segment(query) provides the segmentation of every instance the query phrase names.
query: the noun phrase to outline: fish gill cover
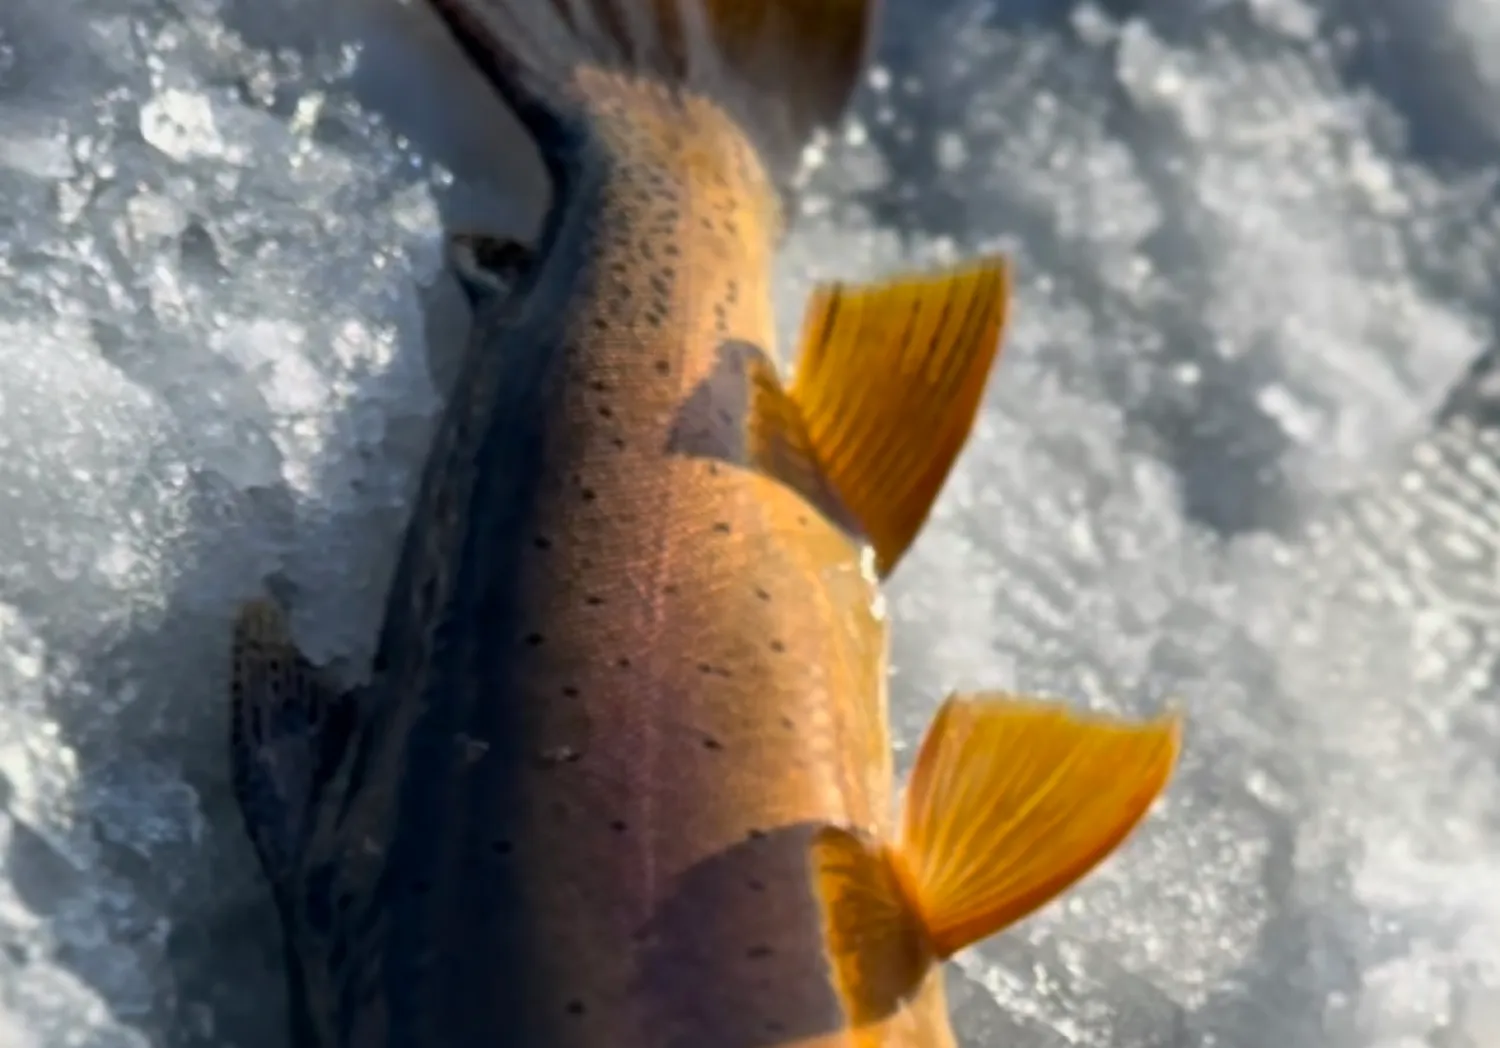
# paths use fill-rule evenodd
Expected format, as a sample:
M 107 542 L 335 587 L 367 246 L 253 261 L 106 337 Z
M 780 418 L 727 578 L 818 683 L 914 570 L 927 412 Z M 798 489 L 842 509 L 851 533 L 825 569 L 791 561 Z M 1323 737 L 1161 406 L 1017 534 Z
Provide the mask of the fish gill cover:
M 1191 716 L 1183 766 L 1169 797 L 1122 853 L 1060 903 L 955 962 L 949 981 L 965 1046 L 1491 1048 L 1500 1042 L 1500 557 L 1500 387 L 1494 370 L 1500 303 L 1500 15 L 1488 0 L 1119 0 L 1103 5 L 1025 0 L 892 0 L 879 62 L 847 128 L 815 152 L 780 286 L 787 331 L 811 276 L 857 277 L 998 248 L 1014 253 L 1019 281 L 1014 327 L 975 438 L 893 591 L 898 666 L 893 711 L 903 762 L 946 687 L 1004 683 L 1140 713 L 1180 695 Z M 225 648 L 232 607 L 267 577 L 290 599 L 298 635 L 313 656 L 362 673 L 404 514 L 467 317 L 438 253 L 440 221 L 520 229 L 535 216 L 539 172 L 516 167 L 514 131 L 434 28 L 386 0 L 8 0 L 0 6 L 0 861 L 0 1040 L 8 1048 L 270 1046 L 283 1031 L 276 925 L 230 800 L 223 749 Z

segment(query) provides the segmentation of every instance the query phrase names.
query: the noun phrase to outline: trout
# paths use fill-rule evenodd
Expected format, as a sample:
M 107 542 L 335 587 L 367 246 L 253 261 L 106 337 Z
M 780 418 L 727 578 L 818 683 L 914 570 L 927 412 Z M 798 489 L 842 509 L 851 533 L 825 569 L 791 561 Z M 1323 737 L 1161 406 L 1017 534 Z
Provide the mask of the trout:
M 887 714 L 887 628 L 879 589 L 918 534 L 972 428 L 1001 340 L 1011 282 L 1003 258 L 812 289 L 794 373 L 784 377 L 774 343 L 770 269 L 787 221 L 797 160 L 811 134 L 838 121 L 867 62 L 877 0 L 425 0 L 538 143 L 554 193 L 534 250 L 472 234 L 455 239 L 455 267 L 473 308 L 473 334 L 432 448 L 395 571 L 368 683 L 347 690 L 298 652 L 279 604 L 259 597 L 240 608 L 233 638 L 231 753 L 235 795 L 282 920 L 294 1045 L 312 1048 L 952 1048 L 941 961 L 1032 913 L 1104 860 L 1138 824 L 1168 781 L 1180 745 L 1177 715 L 1120 719 L 999 692 L 951 694 L 937 709 L 897 809 Z

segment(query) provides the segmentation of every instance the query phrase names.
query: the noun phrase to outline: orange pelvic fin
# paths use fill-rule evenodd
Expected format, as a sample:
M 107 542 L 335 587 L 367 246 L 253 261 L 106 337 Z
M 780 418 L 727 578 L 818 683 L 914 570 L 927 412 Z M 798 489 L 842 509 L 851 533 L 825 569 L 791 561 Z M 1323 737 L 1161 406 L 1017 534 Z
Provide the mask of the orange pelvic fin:
M 856 1023 L 869 1022 L 890 1013 L 916 989 L 932 964 L 1019 921 L 1075 883 L 1110 854 L 1139 823 L 1168 781 L 1180 746 L 1180 721 L 1174 713 L 1145 722 L 1081 714 L 1060 705 L 995 694 L 951 697 L 940 710 L 923 743 L 907 790 L 900 837 L 890 846 L 835 828 L 824 829 L 815 841 L 811 868 L 825 918 L 825 937 L 836 981 Z

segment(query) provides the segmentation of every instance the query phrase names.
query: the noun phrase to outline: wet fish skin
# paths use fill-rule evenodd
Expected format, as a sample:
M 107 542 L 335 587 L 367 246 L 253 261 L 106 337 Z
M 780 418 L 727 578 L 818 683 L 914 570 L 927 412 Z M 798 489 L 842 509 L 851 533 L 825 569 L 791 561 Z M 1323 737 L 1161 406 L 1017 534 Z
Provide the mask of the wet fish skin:
M 481 241 L 463 273 L 474 307 L 474 336 L 431 454 L 391 589 L 371 684 L 344 693 L 297 653 L 281 611 L 267 600 L 247 604 L 236 625 L 232 756 L 241 808 L 282 914 L 298 1046 L 515 1046 L 519 1048 L 767 1048 L 792 1045 L 933 1048 L 952 1044 L 937 961 L 1045 903 L 1118 845 L 1165 783 L 1178 746 L 1176 721 L 1110 722 L 1003 696 L 958 696 L 946 703 L 924 745 L 897 824 L 886 709 L 886 632 L 878 588 L 916 534 L 969 431 L 998 345 L 1008 283 L 1000 260 L 864 286 L 824 285 L 812 297 L 797 378 L 785 385 L 775 360 L 769 274 L 785 216 L 789 165 L 808 130 L 841 110 L 865 56 L 873 2 L 689 2 L 702 21 L 673 22 L 669 0 L 562 5 L 534 0 L 430 0 L 539 139 L 557 194 L 539 243 L 508 291 L 483 275 L 490 247 Z

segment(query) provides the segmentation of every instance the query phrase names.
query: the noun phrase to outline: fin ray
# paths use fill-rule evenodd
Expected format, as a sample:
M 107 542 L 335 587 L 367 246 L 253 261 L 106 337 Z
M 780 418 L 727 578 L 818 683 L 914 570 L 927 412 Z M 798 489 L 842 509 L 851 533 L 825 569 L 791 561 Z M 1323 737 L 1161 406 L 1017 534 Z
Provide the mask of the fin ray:
M 987 257 L 959 268 L 859 285 L 824 284 L 814 291 L 804 322 L 800 355 L 790 390 L 825 475 L 875 547 L 880 575 L 887 576 L 901 559 L 925 521 L 971 431 L 1001 340 L 1009 296 L 1009 268 L 1000 257 Z
M 907 789 L 895 867 L 907 897 L 920 914 L 936 956 L 945 957 L 1024 918 L 1079 880 L 1118 847 L 1145 815 L 1170 778 L 1180 744 L 1180 718 L 1174 713 L 1143 722 L 1083 714 L 1058 704 L 993 694 L 950 697 L 937 715 L 922 746 Z
M 777 478 L 797 492 L 832 522 L 850 533 L 857 533 L 860 526 L 828 481 L 820 466 L 799 407 L 782 385 L 774 364 L 762 355 L 749 366 L 750 401 L 747 456 L 756 467 L 766 474 Z

